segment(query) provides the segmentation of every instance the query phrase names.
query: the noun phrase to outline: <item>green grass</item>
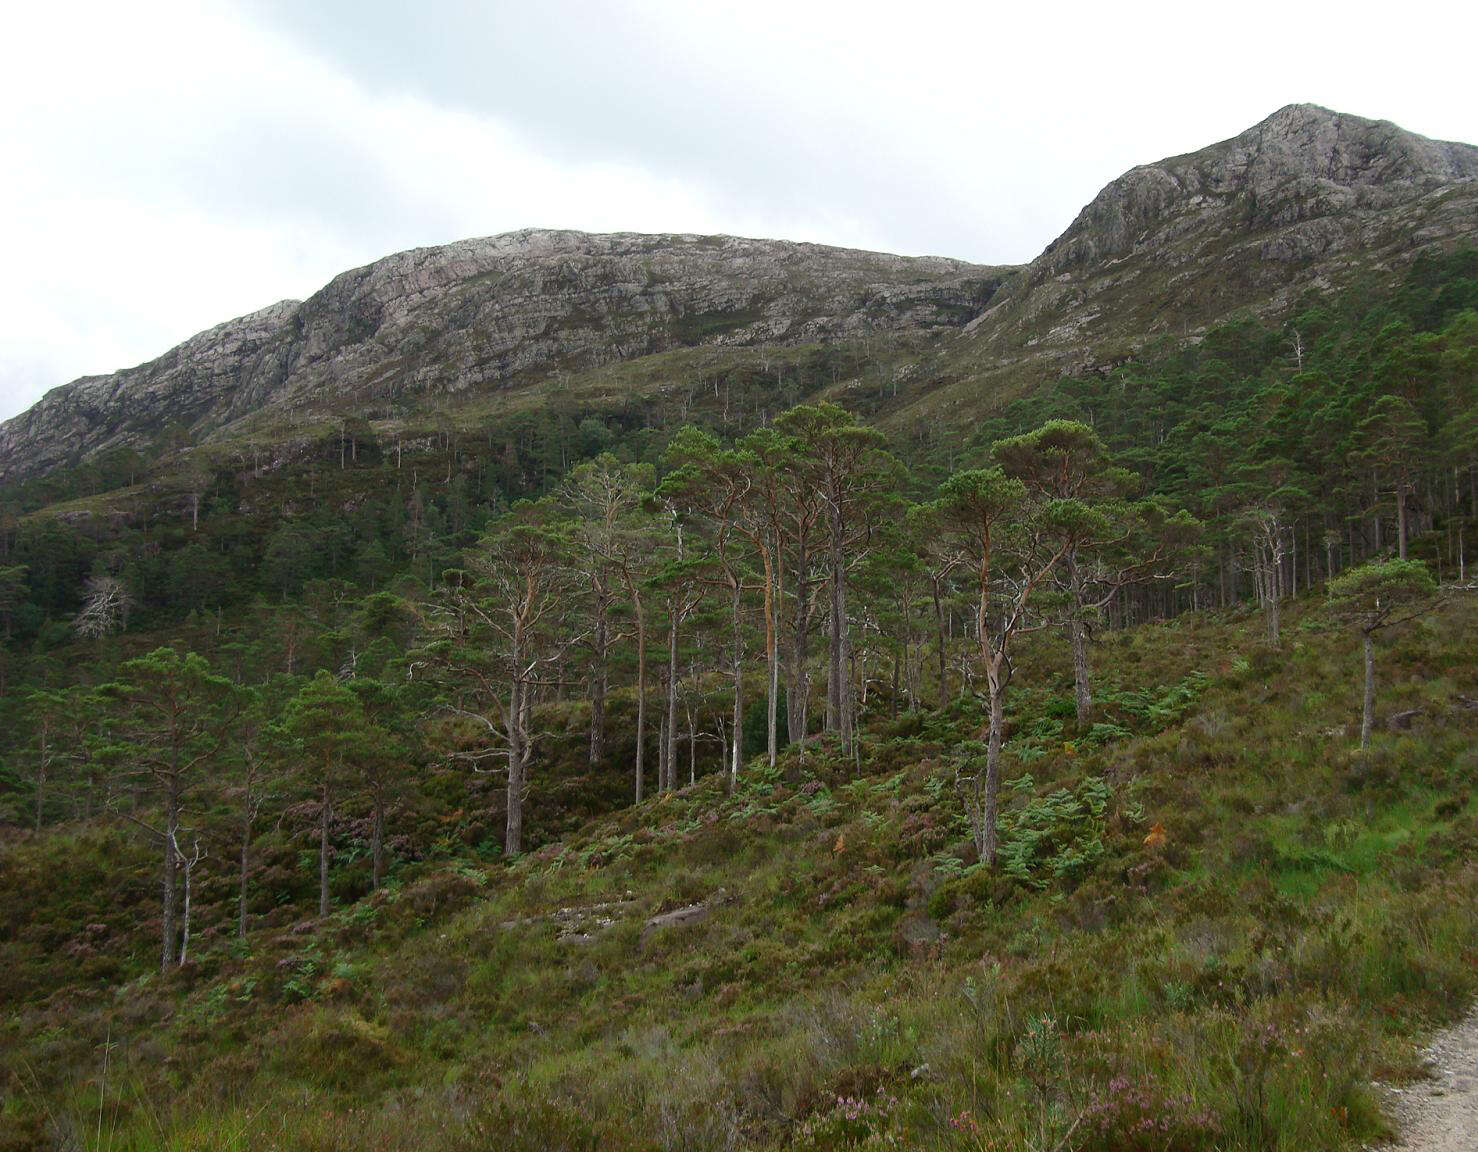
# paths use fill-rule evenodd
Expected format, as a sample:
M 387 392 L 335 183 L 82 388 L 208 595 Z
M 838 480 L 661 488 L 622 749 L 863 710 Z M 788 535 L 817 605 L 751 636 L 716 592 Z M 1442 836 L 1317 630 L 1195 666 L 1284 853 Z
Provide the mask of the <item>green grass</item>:
M 1112 637 L 1096 648 L 1101 728 L 1073 730 L 1062 644 L 1048 635 L 1023 653 L 1007 751 L 1006 837 L 1039 836 L 1019 875 L 976 868 L 953 776 L 960 745 L 980 723 L 973 704 L 874 722 L 863 736 L 860 772 L 821 743 L 784 753 L 776 771 L 751 764 L 733 797 L 712 776 L 677 794 L 597 818 L 509 866 L 445 859 L 403 868 L 392 888 L 303 931 L 271 917 L 245 948 L 206 932 L 196 965 L 164 982 L 148 972 L 152 940 L 145 926 L 109 928 L 107 988 L 55 962 L 110 892 L 104 865 L 117 840 L 81 830 L 15 844 L 3 858 L 10 1015 L 0 1029 L 4 1141 L 90 1149 L 879 1148 L 1133 1150 L 1147 1120 L 1185 1149 L 1353 1149 L 1387 1135 L 1372 1081 L 1413 1077 L 1415 1037 L 1462 1012 L 1478 986 L 1478 808 L 1467 800 L 1475 777 L 1475 719 L 1451 703 L 1478 675 L 1462 646 L 1475 606 L 1460 601 L 1381 652 L 1383 713 L 1420 700 L 1431 719 L 1413 732 L 1381 732 L 1365 757 L 1350 744 L 1358 700 L 1356 648 L 1304 604 L 1292 609 L 1281 654 L 1261 646 L 1258 622 L 1194 616 Z M 645 929 L 651 915 L 708 900 L 708 918 L 683 928 Z

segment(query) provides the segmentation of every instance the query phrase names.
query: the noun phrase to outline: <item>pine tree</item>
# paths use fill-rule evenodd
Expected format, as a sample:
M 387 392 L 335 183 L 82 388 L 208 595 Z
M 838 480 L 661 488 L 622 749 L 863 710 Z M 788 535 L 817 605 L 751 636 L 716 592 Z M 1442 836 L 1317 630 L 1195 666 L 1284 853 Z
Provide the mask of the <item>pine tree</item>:
M 1394 629 L 1433 610 L 1436 585 L 1424 563 L 1396 558 L 1366 563 L 1348 571 L 1330 582 L 1327 589 L 1330 611 L 1354 626 L 1362 637 L 1363 683 L 1360 747 L 1365 750 L 1370 744 L 1375 701 L 1374 640 L 1377 634 Z
M 167 971 L 175 962 L 178 943 L 178 867 L 183 855 L 179 840 L 186 802 L 209 775 L 207 769 L 215 763 L 240 706 L 239 693 L 229 680 L 215 674 L 199 654 L 162 647 L 120 666 L 118 680 L 100 688 L 100 695 L 114 705 L 114 720 L 121 747 L 113 758 L 142 783 L 161 809 L 162 822 L 154 825 L 133 813 L 124 814 L 159 840 L 162 854 L 161 897 L 161 970 Z

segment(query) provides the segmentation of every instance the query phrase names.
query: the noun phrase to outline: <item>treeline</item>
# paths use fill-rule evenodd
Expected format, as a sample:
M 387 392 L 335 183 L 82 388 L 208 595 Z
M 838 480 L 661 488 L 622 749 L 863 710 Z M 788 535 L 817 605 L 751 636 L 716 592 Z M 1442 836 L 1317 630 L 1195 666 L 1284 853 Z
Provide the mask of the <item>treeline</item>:
M 709 710 L 731 784 L 755 744 L 772 764 L 782 745 L 830 735 L 849 757 L 865 712 L 938 703 L 985 684 L 990 705 L 989 762 L 979 787 L 978 840 L 982 854 L 994 852 L 992 820 L 1012 641 L 1022 633 L 1055 621 L 1072 637 L 1082 723 L 1091 711 L 1090 617 L 1127 585 L 1169 577 L 1197 535 L 1194 520 L 1132 496 L 1133 478 L 1112 467 L 1095 435 L 1084 426 L 1061 421 L 996 445 L 994 465 L 954 474 L 931 501 L 904 498 L 906 471 L 878 434 L 835 405 L 796 407 L 727 448 L 710 433 L 689 426 L 673 436 L 657 471 L 604 456 L 577 468 L 554 495 L 518 506 L 494 525 L 426 610 L 427 643 L 416 661 L 451 689 L 446 704 L 469 761 L 504 763 L 508 787 L 505 852 L 522 850 L 521 802 L 537 736 L 533 705 L 563 689 L 576 688 L 590 703 L 588 745 L 592 763 L 606 755 L 605 707 L 614 668 L 634 663 L 635 723 L 631 796 L 666 790 L 679 782 L 677 744 L 686 719 L 690 756 L 696 741 L 691 696 L 712 697 L 718 681 L 727 707 Z M 749 738 L 751 701 L 762 701 L 762 739 Z

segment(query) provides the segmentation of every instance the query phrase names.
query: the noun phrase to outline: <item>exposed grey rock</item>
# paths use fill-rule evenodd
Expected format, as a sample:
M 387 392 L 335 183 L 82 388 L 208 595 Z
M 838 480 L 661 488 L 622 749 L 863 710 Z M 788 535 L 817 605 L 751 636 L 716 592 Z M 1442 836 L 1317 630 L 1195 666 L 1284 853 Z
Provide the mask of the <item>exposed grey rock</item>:
M 31 409 L 0 425 L 0 481 L 18 478 L 62 464 L 75 463 L 92 454 L 125 445 L 144 443 L 172 424 L 186 429 L 209 417 L 221 400 L 273 360 L 283 332 L 302 306 L 297 301 L 283 301 L 200 333 L 148 364 L 109 375 L 84 377 L 51 391 Z
M 644 924 L 640 939 L 640 946 L 645 947 L 650 938 L 656 934 L 695 927 L 707 921 L 713 909 L 729 903 L 732 898 L 724 888 L 718 888 L 707 900 L 679 907 L 650 917 Z
M 630 892 L 621 899 L 594 903 L 588 905 L 561 907 L 551 912 L 519 918 L 502 922 L 501 927 L 508 930 L 537 925 L 553 925 L 557 942 L 571 944 L 587 943 L 595 939 L 597 934 L 614 926 L 625 917 L 635 897 Z
M 1238 136 L 1198 151 L 1136 168 L 1108 184 L 1044 252 L 996 295 L 990 307 L 966 328 L 950 356 L 968 372 L 961 385 L 979 392 L 992 376 L 1042 377 L 1107 367 L 1156 337 L 1194 338 L 1207 327 L 1246 309 L 1272 316 L 1287 313 L 1308 291 L 1334 288 L 1362 272 L 1390 272 L 1424 250 L 1478 237 L 1478 147 L 1428 140 L 1385 122 L 1344 115 L 1311 105 L 1292 105 Z
M 195 439 L 229 430 L 233 423 L 261 412 L 300 423 L 341 412 L 380 416 L 426 395 L 466 393 L 561 369 L 579 369 L 690 345 L 791 344 L 958 326 L 978 314 L 1009 271 L 938 258 L 911 258 L 789 242 L 689 235 L 596 235 L 566 231 L 530 230 L 396 254 L 337 277 L 307 301 L 281 303 L 202 333 L 152 362 L 108 376 L 83 378 L 49 392 L 32 410 L 0 426 L 0 481 L 18 478 L 119 446 L 147 444 L 172 424 Z
M 1346 116 L 1312 105 L 1290 105 L 1235 138 L 1190 154 L 1135 168 L 1103 189 L 1071 226 L 1032 264 L 1027 283 L 1038 283 L 1073 268 L 1102 263 L 1145 248 L 1162 248 L 1191 233 L 1288 229 L 1305 239 L 1287 245 L 1290 254 L 1306 247 L 1327 248 L 1343 233 L 1330 219 L 1363 209 L 1387 210 L 1447 185 L 1478 179 L 1478 147 L 1434 141 L 1406 132 L 1391 123 Z M 1228 209 L 1235 209 L 1234 220 L 1216 220 Z
M 942 330 L 948 336 L 929 355 L 896 371 L 925 403 L 920 419 L 935 427 L 950 411 L 1036 379 L 1112 366 L 1154 338 L 1193 339 L 1206 327 L 1248 309 L 1267 315 L 1287 314 L 1309 291 L 1336 287 L 1362 272 L 1391 273 L 1421 250 L 1478 238 L 1478 148 L 1432 141 L 1385 123 L 1294 104 L 1231 140 L 1132 170 L 1108 185 L 1029 267 L 1019 270 L 773 241 L 687 235 L 608 235 L 532 230 L 397 254 L 341 275 L 304 303 L 284 302 L 202 333 L 149 364 L 56 388 L 30 411 L 0 426 L 0 483 L 122 446 L 147 446 L 174 428 L 185 443 L 224 438 L 270 420 L 277 434 L 340 414 L 381 417 L 410 410 L 428 396 L 467 395 L 691 345 L 785 345 Z M 907 396 L 887 418 L 908 420 Z
M 670 928 L 679 928 L 693 926 L 707 919 L 709 912 L 707 905 L 700 903 L 681 907 L 653 916 L 647 920 L 643 930 L 643 937 L 652 932 Z
M 1386 725 L 1390 731 L 1406 731 L 1411 730 L 1415 721 L 1426 714 L 1426 709 L 1422 708 L 1395 711 L 1387 718 Z

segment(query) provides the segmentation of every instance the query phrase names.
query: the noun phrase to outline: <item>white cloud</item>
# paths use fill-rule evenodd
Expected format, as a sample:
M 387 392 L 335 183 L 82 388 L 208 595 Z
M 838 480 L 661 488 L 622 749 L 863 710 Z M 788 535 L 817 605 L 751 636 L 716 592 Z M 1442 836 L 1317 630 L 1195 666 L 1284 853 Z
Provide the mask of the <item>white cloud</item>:
M 534 225 L 591 229 L 729 231 L 1012 263 L 1032 257 L 1104 183 L 1126 168 L 1234 134 L 1290 100 L 1311 100 L 1445 138 L 1478 139 L 1466 57 L 1478 17 L 1446 6 L 1340 10 L 1260 3 L 1200 11 L 1188 6 L 821 3 L 549 0 L 537 5 L 471 0 L 238 0 L 168 0 L 143 9 L 111 3 L 26 7 L 9 13 L 0 59 L 0 147 L 9 162 L 0 202 L 7 223 L 6 276 L 0 279 L 0 418 L 25 408 L 49 385 L 142 361 L 201 328 L 288 296 L 305 296 L 340 271 L 398 249 Z

